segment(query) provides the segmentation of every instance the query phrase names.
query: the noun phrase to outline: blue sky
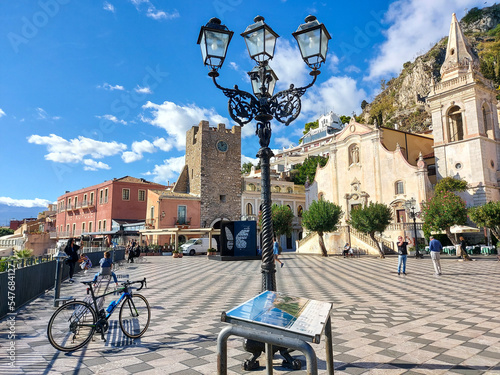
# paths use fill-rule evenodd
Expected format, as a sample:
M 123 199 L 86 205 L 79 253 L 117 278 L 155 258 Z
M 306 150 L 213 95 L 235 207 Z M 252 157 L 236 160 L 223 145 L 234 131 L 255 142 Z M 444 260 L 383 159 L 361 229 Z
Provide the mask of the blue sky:
M 203 64 L 199 47 L 196 43 L 200 28 L 212 17 L 217 17 L 235 33 L 218 82 L 226 88 L 238 84 L 241 89 L 251 90 L 246 74 L 254 65 L 248 56 L 243 39 L 239 36 L 258 14 L 264 16 L 266 21 L 279 35 L 275 56 L 270 64 L 279 77 L 277 89 L 285 89 L 291 82 L 297 86 L 308 84 L 309 76 L 292 34 L 310 13 L 325 24 L 331 35 L 328 59 L 316 84 L 304 97 L 301 116 L 287 128 L 273 123 L 272 149 L 278 149 L 297 142 L 306 123 L 331 110 L 341 115 L 359 114 L 361 100 L 372 100 L 380 86 L 380 80 L 396 76 L 404 63 L 423 53 L 448 32 L 452 12 L 460 18 L 473 6 L 485 6 L 484 1 L 462 0 L 442 0 L 358 1 L 354 2 L 279 0 L 273 1 L 213 0 L 205 1 L 128 0 L 90 1 L 62 0 L 17 0 L 2 2 L 0 6 L 0 111 L 2 180 L 0 184 L 0 204 L 21 207 L 42 207 L 64 193 L 127 175 L 161 183 L 174 182 L 184 164 L 185 132 L 201 120 L 208 120 L 214 125 L 220 122 L 233 126 L 227 111 L 227 99 L 212 83 Z M 254 160 L 259 145 L 252 125 L 246 125 L 242 132 L 243 161 Z

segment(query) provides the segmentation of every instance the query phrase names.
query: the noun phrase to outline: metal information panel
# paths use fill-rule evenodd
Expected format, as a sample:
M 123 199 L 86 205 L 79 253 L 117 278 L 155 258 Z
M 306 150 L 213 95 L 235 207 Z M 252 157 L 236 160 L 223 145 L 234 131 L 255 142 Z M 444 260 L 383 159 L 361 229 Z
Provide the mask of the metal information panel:
M 280 334 L 290 337 L 296 337 L 302 340 L 319 343 L 327 321 L 329 318 L 332 307 L 331 303 L 319 301 L 298 297 L 287 296 L 277 292 L 271 291 L 266 291 L 223 314 L 222 320 L 231 323 L 255 328 L 276 330 Z

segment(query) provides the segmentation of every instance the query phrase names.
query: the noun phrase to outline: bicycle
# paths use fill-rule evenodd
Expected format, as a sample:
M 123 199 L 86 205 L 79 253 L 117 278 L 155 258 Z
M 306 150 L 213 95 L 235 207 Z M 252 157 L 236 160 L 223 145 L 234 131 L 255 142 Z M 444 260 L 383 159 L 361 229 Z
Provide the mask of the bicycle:
M 120 328 L 127 337 L 135 339 L 141 337 L 148 328 L 151 316 L 150 306 L 146 298 L 140 294 L 132 293 L 130 286 L 137 283 L 142 285 L 136 290 L 141 290 L 146 284 L 146 277 L 142 280 L 131 282 L 127 280 L 123 283 L 121 288 L 95 297 L 92 281 L 81 283 L 88 286 L 87 292 L 91 294 L 93 307 L 90 303 L 75 300 L 67 303 L 56 310 L 48 322 L 47 333 L 49 341 L 53 347 L 61 351 L 69 352 L 77 350 L 86 345 L 93 337 L 94 333 L 100 333 L 102 340 L 106 342 L 105 335 L 109 327 L 108 320 L 120 303 L 119 320 Z M 116 292 L 123 292 L 117 301 L 112 301 L 106 310 L 98 308 L 98 300 Z

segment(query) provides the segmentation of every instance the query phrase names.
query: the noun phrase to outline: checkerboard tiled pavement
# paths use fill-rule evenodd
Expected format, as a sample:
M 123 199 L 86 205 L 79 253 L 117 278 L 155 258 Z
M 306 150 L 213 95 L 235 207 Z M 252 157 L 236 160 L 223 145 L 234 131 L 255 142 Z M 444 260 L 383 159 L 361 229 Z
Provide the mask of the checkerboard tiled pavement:
M 439 374 L 443 373 L 500 374 L 500 262 L 487 257 L 466 263 L 445 257 L 442 263 L 444 276 L 434 277 L 430 259 L 419 260 L 409 259 L 407 277 L 396 273 L 397 258 L 378 259 L 374 258 L 349 259 L 306 256 L 283 253 L 285 267 L 277 270 L 277 284 L 280 292 L 335 303 L 332 318 L 335 370 L 337 374 Z M 147 276 L 149 286 L 143 292 L 152 307 L 152 324 L 142 338 L 134 341 L 124 337 L 116 321 L 112 321 L 105 343 L 98 337 L 82 350 L 67 354 L 59 352 L 51 347 L 46 338 L 46 325 L 53 310 L 50 292 L 22 308 L 17 315 L 16 328 L 18 339 L 16 343 L 17 367 L 8 368 L 6 354 L 6 320 L 0 321 L 0 373 L 63 374 L 214 374 L 216 370 L 216 336 L 226 324 L 220 322 L 220 314 L 261 292 L 260 261 L 223 262 L 209 261 L 203 256 L 176 258 L 168 257 L 149 257 L 145 263 L 129 265 L 116 272 L 130 275 L 131 280 Z M 242 349 L 241 338 L 232 337 L 228 343 L 229 374 L 241 374 L 241 362 L 250 355 Z M 77 282 L 73 284 L 65 283 L 61 294 L 84 297 L 85 286 Z M 325 351 L 322 343 L 313 346 L 318 356 L 319 373 L 326 373 Z M 304 374 L 306 370 L 291 372 L 281 367 L 281 361 L 276 354 L 274 370 L 276 374 Z M 80 273 L 76 281 L 91 278 Z M 264 367 L 255 373 L 265 374 Z M 305 362 L 301 353 L 294 353 L 300 358 Z

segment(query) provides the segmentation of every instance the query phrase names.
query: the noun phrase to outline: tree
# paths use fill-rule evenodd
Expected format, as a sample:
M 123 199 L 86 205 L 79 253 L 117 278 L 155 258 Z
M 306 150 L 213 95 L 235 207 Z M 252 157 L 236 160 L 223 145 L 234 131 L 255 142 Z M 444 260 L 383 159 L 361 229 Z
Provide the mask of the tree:
M 377 245 L 381 258 L 385 258 L 384 252 L 379 242 L 375 237 L 375 232 L 383 233 L 392 220 L 392 211 L 390 207 L 382 203 L 376 203 L 370 202 L 368 205 L 361 208 L 351 210 L 349 224 L 355 229 L 368 235 Z
M 7 235 L 13 234 L 14 232 L 15 231 L 9 228 L 0 228 L 0 237 Z
M 326 165 L 328 158 L 320 156 L 310 156 L 301 164 L 294 166 L 291 175 L 291 180 L 296 184 L 300 185 L 304 185 L 308 177 L 310 182 L 314 181 L 315 175 L 317 169 L 318 163 L 322 167 Z
M 319 124 L 317 119 L 316 121 L 310 122 L 305 124 L 303 133 L 304 135 L 308 133 L 311 129 L 315 129 L 319 127 Z
M 336 230 L 341 218 L 343 214 L 341 207 L 333 203 L 323 200 L 313 201 L 308 209 L 303 212 L 302 219 L 302 226 L 308 230 L 308 231 L 317 233 L 319 237 L 319 243 L 322 254 L 322 256 L 327 256 L 327 251 L 324 243 L 323 234 L 326 232 L 332 232 Z
M 291 236 L 292 232 L 292 223 L 294 215 L 291 209 L 287 206 L 275 204 L 272 204 L 271 209 L 271 216 L 274 234 L 277 238 L 282 235 Z M 259 212 L 258 223 L 262 228 L 262 212 L 263 211 Z
M 436 186 L 434 190 L 436 194 L 438 193 L 442 193 L 447 191 L 456 192 L 462 192 L 467 190 L 468 186 L 468 185 L 467 181 L 459 179 L 455 179 L 451 177 L 446 177 L 442 179 L 435 185 Z
M 242 174 L 246 174 L 250 173 L 251 169 L 253 166 L 254 165 L 250 162 L 247 162 L 242 165 L 241 172 Z
M 364 110 L 369 103 L 365 100 L 364 99 L 361 103 L 361 109 Z
M 472 207 L 468 209 L 468 213 L 471 220 L 479 226 L 489 228 L 498 241 L 500 241 L 500 201 L 494 201 L 486 203 L 485 205 L 476 207 Z
M 350 116 L 341 115 L 340 118 L 340 119 L 342 123 L 342 124 L 346 124 L 350 122 L 351 118 Z
M 431 199 L 422 204 L 422 215 L 424 222 L 423 229 L 426 236 L 429 236 L 433 232 L 438 232 L 445 231 L 446 235 L 455 246 L 458 242 L 452 234 L 449 228 L 454 225 L 464 225 L 467 220 L 467 212 L 465 202 L 457 195 L 451 191 L 441 190 L 434 195 Z

